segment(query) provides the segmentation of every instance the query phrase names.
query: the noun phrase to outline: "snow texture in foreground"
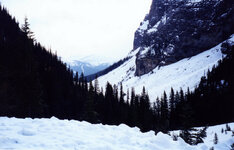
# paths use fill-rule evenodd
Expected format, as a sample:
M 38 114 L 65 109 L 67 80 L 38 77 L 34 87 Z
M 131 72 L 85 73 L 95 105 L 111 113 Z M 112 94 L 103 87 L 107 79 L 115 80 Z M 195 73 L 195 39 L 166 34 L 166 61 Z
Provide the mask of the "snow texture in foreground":
M 165 90 L 168 94 L 172 86 L 176 90 L 180 90 L 181 87 L 186 92 L 188 87 L 192 90 L 198 85 L 202 76 L 206 75 L 207 70 L 211 68 L 218 63 L 218 61 L 224 57 L 222 53 L 220 48 L 222 43 L 220 44 L 210 49 L 190 58 L 186 58 L 179 61 L 170 65 L 165 66 L 161 67 L 157 67 L 151 72 L 142 76 L 138 77 L 134 75 L 136 68 L 135 62 L 136 58 L 136 54 L 139 50 L 139 48 L 129 54 L 130 59 L 120 66 L 107 74 L 98 78 L 101 87 L 105 87 L 108 80 L 112 84 L 120 85 L 122 81 L 124 91 L 130 90 L 134 86 L 136 94 L 141 94 L 143 86 L 145 86 L 150 98 L 151 102 L 155 102 L 157 96 L 159 99 Z M 234 35 L 228 40 L 234 42 Z
M 206 150 L 213 146 L 217 150 L 230 150 L 230 146 L 234 141 L 234 137 L 231 136 L 231 131 L 222 134 L 220 129 L 225 128 L 225 125 L 221 125 L 208 128 L 208 137 L 204 141 L 206 142 L 195 146 L 191 146 L 187 144 L 180 138 L 176 141 L 173 141 L 171 136 L 159 132 L 156 137 L 154 132 L 141 133 L 138 128 L 131 128 L 122 124 L 118 126 L 112 126 L 97 124 L 95 125 L 85 122 L 62 120 L 56 118 L 46 119 L 18 119 L 14 118 L 0 117 L 0 150 Z M 215 132 L 218 134 L 218 144 L 214 146 L 213 140 Z M 233 130 L 234 126 L 234 123 L 230 123 L 229 125 Z

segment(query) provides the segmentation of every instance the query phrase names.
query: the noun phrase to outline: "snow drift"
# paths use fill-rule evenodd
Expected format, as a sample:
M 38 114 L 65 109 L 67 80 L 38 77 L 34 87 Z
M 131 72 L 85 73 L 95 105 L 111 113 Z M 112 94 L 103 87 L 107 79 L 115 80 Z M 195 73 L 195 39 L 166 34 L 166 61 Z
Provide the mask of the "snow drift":
M 123 124 L 116 126 L 111 126 L 99 124 L 94 125 L 87 122 L 81 122 L 73 120 L 60 120 L 53 117 L 50 119 L 31 119 L 29 118 L 23 119 L 0 117 L 0 149 L 3 150 L 70 150 L 183 150 L 206 150 L 213 146 L 215 150 L 231 150 L 230 146 L 234 141 L 231 131 L 221 133 L 221 128 L 225 129 L 225 125 L 220 125 L 207 128 L 207 138 L 205 138 L 203 143 L 193 146 L 186 144 L 180 137 L 177 141 L 173 141 L 171 136 L 159 132 L 156 136 L 153 131 L 142 134 L 138 128 L 131 128 Z M 213 142 L 215 132 L 218 136 L 218 144 L 214 145 Z M 234 123 L 230 123 L 229 125 L 233 130 L 234 126 Z M 178 130 L 173 133 L 176 134 Z

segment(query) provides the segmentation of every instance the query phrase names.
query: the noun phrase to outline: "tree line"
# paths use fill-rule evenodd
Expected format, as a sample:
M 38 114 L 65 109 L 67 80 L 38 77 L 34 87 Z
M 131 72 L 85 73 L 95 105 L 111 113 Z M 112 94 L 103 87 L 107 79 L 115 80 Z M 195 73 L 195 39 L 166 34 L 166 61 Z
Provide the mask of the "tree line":
M 137 126 L 144 132 L 150 130 L 166 132 L 173 129 L 185 129 L 194 126 L 203 126 L 234 121 L 233 104 L 234 97 L 233 92 L 233 82 L 234 78 L 233 67 L 233 46 L 227 43 L 222 45 L 227 56 L 216 66 L 203 77 L 198 87 L 193 91 L 187 90 L 186 92 L 181 89 L 175 92 L 172 87 L 169 95 L 164 91 L 162 98 L 157 98 L 154 103 L 151 103 L 146 89 L 143 87 L 141 94 L 136 94 L 133 88 L 125 93 L 122 85 L 118 86 L 107 83 L 105 90 L 99 87 L 97 78 L 93 81 L 88 82 L 84 75 L 79 76 L 78 73 L 74 73 L 58 56 L 44 47 L 35 39 L 26 19 L 21 29 L 15 19 L 10 16 L 6 9 L 0 6 L 0 103 L 0 116 L 27 117 L 38 118 L 55 116 L 61 119 L 68 119 L 85 120 L 94 123 L 100 123 L 112 125 L 116 125 L 124 123 L 132 127 Z

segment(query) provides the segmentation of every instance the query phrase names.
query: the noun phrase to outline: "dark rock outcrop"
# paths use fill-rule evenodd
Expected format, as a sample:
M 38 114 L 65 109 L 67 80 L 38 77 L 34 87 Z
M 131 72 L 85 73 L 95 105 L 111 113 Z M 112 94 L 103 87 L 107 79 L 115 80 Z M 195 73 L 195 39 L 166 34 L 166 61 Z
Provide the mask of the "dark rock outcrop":
M 141 25 L 135 33 L 134 46 L 133 51 L 139 48 L 139 52 L 137 53 L 136 66 L 136 70 L 135 74 L 138 76 L 148 73 L 153 70 L 157 66 L 168 65 L 186 57 L 190 57 L 210 48 L 226 39 L 232 34 L 234 33 L 234 0 L 202 0 L 198 1 L 192 0 L 153 0 L 149 14 L 145 18 Z

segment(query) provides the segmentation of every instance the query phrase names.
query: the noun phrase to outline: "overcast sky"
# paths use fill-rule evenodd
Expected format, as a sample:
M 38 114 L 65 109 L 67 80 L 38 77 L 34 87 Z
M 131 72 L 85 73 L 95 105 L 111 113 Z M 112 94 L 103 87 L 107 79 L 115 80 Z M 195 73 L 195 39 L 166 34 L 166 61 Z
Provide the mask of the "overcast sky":
M 31 25 L 31 28 L 35 34 L 36 39 L 43 45 L 55 51 L 65 60 L 70 60 L 91 55 L 97 55 L 110 58 L 116 60 L 125 57 L 132 48 L 133 47 L 134 33 L 140 24 L 144 17 L 149 11 L 152 0 L 0 0 L 4 6 L 6 6 L 11 14 L 16 17 L 19 22 L 22 23 L 25 16 L 27 16 Z

